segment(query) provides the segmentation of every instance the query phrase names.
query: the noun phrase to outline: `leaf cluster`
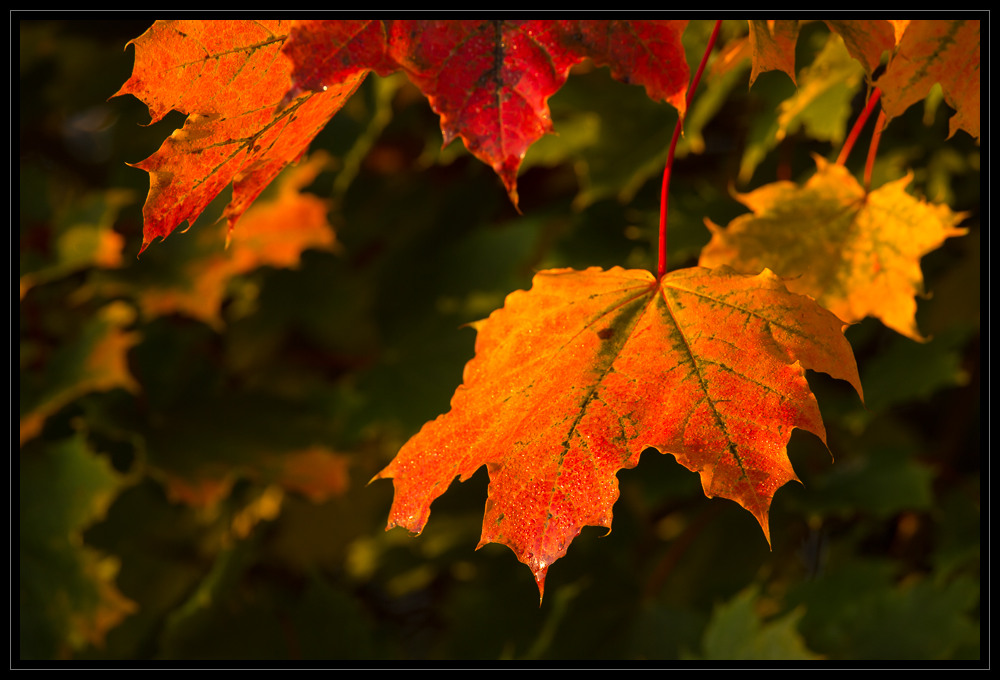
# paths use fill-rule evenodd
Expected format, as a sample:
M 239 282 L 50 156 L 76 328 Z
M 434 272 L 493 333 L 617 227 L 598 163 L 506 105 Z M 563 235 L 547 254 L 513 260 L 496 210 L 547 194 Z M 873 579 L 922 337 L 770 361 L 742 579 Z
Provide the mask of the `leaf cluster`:
M 518 178 L 518 212 L 491 170 L 454 144 L 442 149 L 438 118 L 403 75 L 367 78 L 310 146 L 310 155 L 284 171 L 243 215 L 227 249 L 226 190 L 188 230 L 142 252 L 146 174 L 124 165 L 147 155 L 185 121 L 177 113 L 140 128 L 147 109 L 132 98 L 107 99 L 130 75 L 120 47 L 149 28 L 146 22 L 20 21 L 19 330 L 19 657 L 23 660 L 565 659 L 980 659 L 980 147 L 963 131 L 952 133 L 948 100 L 930 98 L 899 113 L 883 134 L 873 186 L 914 173 L 906 191 L 967 215 L 964 234 L 920 260 L 927 297 L 916 296 L 916 326 L 929 341 L 919 343 L 868 317 L 848 329 L 866 395 L 863 407 L 849 386 L 810 373 L 836 463 L 816 437 L 793 433 L 788 453 L 801 484 L 782 487 L 771 506 L 771 551 L 751 516 L 733 503 L 706 498 L 697 477 L 666 456 L 647 450 L 636 468 L 620 472 L 613 533 L 586 527 L 550 579 L 541 609 L 528 571 L 511 568 L 509 550 L 492 544 L 475 553 L 487 483 L 485 468 L 441 497 L 420 540 L 383 528 L 392 493 L 387 483 L 366 484 L 422 425 L 444 411 L 474 352 L 475 324 L 544 268 L 654 267 L 660 170 L 676 111 L 584 61 L 549 102 L 556 131 L 530 147 Z M 713 235 L 703 220 L 724 226 L 748 211 L 729 187 L 746 196 L 781 177 L 803 183 L 817 171 L 813 153 L 831 160 L 864 101 L 866 78 L 837 77 L 838 85 L 803 103 L 809 75 L 827 68 L 828 25 L 803 25 L 792 73 L 761 71 L 748 89 L 752 63 L 743 57 L 710 74 L 690 109 L 671 188 L 671 266 L 693 266 Z M 699 56 L 711 22 L 693 21 L 683 36 L 690 53 Z M 747 37 L 747 21 L 725 21 L 723 47 Z M 858 152 L 845 167 L 860 178 L 864 160 Z M 276 216 L 295 229 L 270 230 Z

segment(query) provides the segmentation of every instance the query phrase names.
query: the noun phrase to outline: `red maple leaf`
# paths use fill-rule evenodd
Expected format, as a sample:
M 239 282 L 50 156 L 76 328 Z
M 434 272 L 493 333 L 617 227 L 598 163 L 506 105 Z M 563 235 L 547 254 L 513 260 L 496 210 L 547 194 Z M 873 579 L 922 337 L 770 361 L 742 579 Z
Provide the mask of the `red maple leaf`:
M 150 172 L 150 192 L 144 208 L 144 249 L 157 237 L 165 237 L 186 220 L 190 225 L 230 182 L 235 194 L 225 213 L 231 228 L 251 203 L 287 164 L 295 161 L 371 70 L 383 76 L 401 70 L 422 90 L 440 116 L 445 145 L 460 136 L 471 152 L 496 170 L 517 205 L 516 173 L 529 146 L 553 127 L 546 100 L 562 86 L 572 65 L 586 58 L 609 67 L 617 79 L 644 85 L 650 95 L 684 111 L 688 68 L 680 38 L 687 21 L 547 21 L 420 20 L 380 21 L 344 20 L 306 21 L 159 21 L 135 41 L 136 61 L 132 76 L 115 95 L 133 94 L 148 105 L 154 123 L 174 109 L 189 116 L 182 129 L 173 133 L 155 154 L 135 166 Z
M 440 115 L 445 145 L 461 136 L 470 152 L 494 168 L 506 186 L 512 201 L 517 205 L 516 174 L 528 147 L 553 128 L 547 101 L 565 82 L 571 66 L 586 58 L 610 67 L 613 75 L 620 80 L 644 85 L 652 98 L 667 101 L 683 113 L 689 74 L 680 38 L 687 21 L 557 21 L 409 20 L 401 21 L 296 21 L 285 52 L 296 62 L 295 85 L 304 90 L 321 90 L 364 68 L 384 75 L 401 69 L 427 97 L 433 109 Z

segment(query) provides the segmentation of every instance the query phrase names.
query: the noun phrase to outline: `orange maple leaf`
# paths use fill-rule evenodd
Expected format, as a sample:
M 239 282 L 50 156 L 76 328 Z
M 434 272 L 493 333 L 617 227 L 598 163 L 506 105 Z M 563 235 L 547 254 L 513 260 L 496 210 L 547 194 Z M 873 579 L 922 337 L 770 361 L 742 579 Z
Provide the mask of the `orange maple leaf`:
M 223 319 L 220 313 L 229 282 L 235 277 L 266 265 L 277 268 L 297 268 L 302 254 L 307 249 L 337 250 L 334 230 L 327 220 L 328 202 L 301 189 L 310 183 L 329 162 L 327 154 L 318 152 L 299 164 L 288 168 L 277 181 L 276 190 L 272 200 L 260 200 L 247 211 L 227 247 L 223 252 L 216 233 L 207 232 L 200 240 L 203 251 L 183 265 L 183 274 L 180 279 L 150 285 L 141 291 L 138 300 L 145 316 L 151 317 L 181 312 L 217 328 L 222 328 Z
M 841 36 L 849 53 L 860 62 L 869 76 L 875 71 L 880 64 L 883 53 L 895 49 L 896 43 L 893 22 L 886 20 L 824 20 L 829 28 Z
M 289 101 L 284 100 L 291 87 L 292 63 L 281 50 L 291 22 L 275 20 L 180 21 L 158 21 L 135 41 L 136 61 L 132 76 L 114 96 L 132 94 L 147 104 L 154 124 L 172 109 L 189 115 L 182 128 L 174 132 L 152 156 L 134 166 L 150 173 L 150 191 L 143 209 L 144 225 L 143 250 L 157 237 L 167 237 L 181 222 L 193 223 L 209 203 L 232 182 L 233 196 L 223 215 L 231 227 L 284 167 L 299 158 L 316 135 L 356 89 L 365 74 L 360 72 L 318 92 L 306 92 Z
M 761 73 L 772 70 L 783 70 L 796 84 L 795 61 L 795 47 L 798 37 L 799 29 L 798 20 L 749 20 L 749 40 L 752 52 L 752 66 L 750 80 L 751 87 Z
M 132 76 L 114 96 L 133 94 L 148 105 L 153 123 L 173 109 L 189 115 L 183 127 L 172 134 L 155 154 L 134 166 L 150 173 L 150 191 L 144 207 L 144 250 L 156 237 L 165 237 L 183 222 L 193 223 L 211 201 L 232 182 L 234 196 L 225 211 L 230 230 L 251 203 L 286 164 L 295 161 L 371 70 L 383 76 L 401 69 L 422 90 L 441 119 L 445 144 L 460 135 L 472 153 L 495 168 L 517 205 L 516 174 L 528 146 L 553 128 L 546 101 L 565 82 L 570 66 L 587 57 L 610 68 L 615 78 L 643 84 L 651 95 L 684 110 L 688 71 L 680 38 L 688 21 L 465 21 L 399 20 L 389 21 L 174 20 L 157 22 L 135 41 L 136 61 Z
M 585 525 L 611 527 L 613 505 L 618 495 L 617 471 L 635 466 L 646 447 L 673 454 L 682 465 L 700 474 L 705 494 L 736 500 L 757 518 L 769 541 L 768 509 L 775 490 L 796 477 L 785 451 L 793 427 L 809 430 L 825 441 L 825 431 L 817 405 L 803 374 L 806 367 L 849 381 L 862 394 L 857 369 L 840 320 L 808 298 L 788 292 L 777 277 L 767 271 L 750 278 L 727 269 L 681 269 L 658 280 L 648 271 L 592 268 L 584 271 L 552 270 L 536 274 L 531 290 L 511 293 L 504 307 L 477 324 L 476 355 L 468 364 L 448 412 L 425 426 L 375 478 L 393 478 L 395 493 L 388 524 L 421 533 L 433 502 L 458 475 L 465 482 L 484 463 L 491 477 L 480 545 L 504 543 L 532 570 L 542 595 L 547 570 Z
M 194 469 L 170 469 L 154 463 L 153 475 L 159 478 L 170 500 L 203 509 L 214 509 L 230 494 L 235 481 L 244 476 L 300 494 L 317 504 L 344 493 L 349 485 L 349 458 L 319 445 L 315 445 L 300 450 L 251 452 L 248 461 L 238 467 L 215 460 L 206 461 Z
M 818 171 L 802 187 L 792 182 L 776 182 L 736 197 L 753 212 L 736 218 L 724 229 L 706 220 L 713 238 L 701 253 L 699 266 L 710 267 L 725 265 L 748 274 L 767 268 L 782 276 L 790 291 L 810 296 L 847 323 L 854 323 L 869 315 L 879 318 L 885 325 L 915 340 L 923 340 L 915 323 L 916 295 L 924 292 L 919 258 L 941 245 L 946 238 L 965 234 L 967 230 L 956 228 L 966 214 L 952 212 L 947 206 L 930 204 L 908 194 L 905 190 L 912 178 L 908 176 L 868 193 L 845 168 L 816 157 Z
M 980 138 L 980 21 L 913 20 L 902 26 L 897 48 L 884 74 L 874 83 L 882 91 L 881 104 L 888 117 L 900 116 L 911 105 L 925 98 L 933 85 L 940 82 L 946 102 L 957 111 L 950 121 L 950 137 L 960 128 L 965 130 L 978 142 Z

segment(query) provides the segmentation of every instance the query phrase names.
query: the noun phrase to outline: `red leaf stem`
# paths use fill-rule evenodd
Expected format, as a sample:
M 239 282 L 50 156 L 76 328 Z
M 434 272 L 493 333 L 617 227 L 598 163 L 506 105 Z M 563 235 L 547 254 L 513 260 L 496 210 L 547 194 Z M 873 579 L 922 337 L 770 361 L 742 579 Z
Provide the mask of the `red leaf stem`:
M 717 20 L 707 44 L 702 60 L 692 80 L 686 95 L 684 112 L 680 113 L 669 147 L 661 188 L 661 199 L 659 229 L 659 245 L 657 279 L 662 278 L 667 272 L 666 229 L 669 180 L 677 141 L 681 132 L 687 109 L 693 94 L 699 82 L 709 56 L 717 38 L 722 20 Z
M 836 165 L 844 165 L 860 132 L 880 99 L 881 91 L 875 87 L 864 109 L 859 116 L 851 130 L 839 155 L 836 161 Z
M 886 124 L 887 118 L 884 110 L 880 110 L 870 144 L 869 151 L 865 167 L 863 185 L 866 192 L 870 191 L 872 171 L 877 150 L 882 132 Z

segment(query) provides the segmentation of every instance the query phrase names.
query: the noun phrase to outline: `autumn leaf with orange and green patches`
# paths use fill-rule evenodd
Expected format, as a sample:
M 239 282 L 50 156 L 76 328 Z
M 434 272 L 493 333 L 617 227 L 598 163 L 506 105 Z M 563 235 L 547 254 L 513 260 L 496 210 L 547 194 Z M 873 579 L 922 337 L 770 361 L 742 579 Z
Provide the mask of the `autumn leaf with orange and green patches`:
M 912 178 L 908 176 L 867 193 L 858 181 L 843 167 L 817 158 L 818 170 L 802 187 L 792 182 L 776 182 L 736 197 L 753 212 L 737 217 L 725 229 L 706 220 L 713 237 L 702 252 L 699 264 L 708 268 L 725 264 L 749 275 L 768 268 L 783 278 L 789 290 L 811 297 L 849 324 L 871 315 L 880 319 L 885 325 L 915 340 L 923 339 L 915 323 L 916 296 L 924 292 L 919 258 L 939 247 L 947 238 L 964 234 L 967 230 L 956 227 L 966 215 L 951 211 L 947 206 L 927 203 L 907 193 L 906 188 Z
M 796 477 L 785 450 L 793 427 L 807 430 L 826 440 L 819 409 L 803 374 L 808 367 L 848 381 L 862 393 L 852 350 L 843 335 L 843 322 L 808 298 L 789 292 L 771 272 L 745 277 L 726 268 L 677 270 L 658 280 L 646 270 L 548 270 L 535 275 L 531 290 L 511 293 L 504 307 L 477 324 L 476 357 L 466 365 L 463 383 L 452 398 L 451 411 L 424 426 L 376 478 L 393 478 L 395 494 L 388 524 L 421 533 L 434 499 L 443 494 L 457 475 L 464 482 L 485 464 L 491 478 L 480 544 L 504 543 L 532 570 L 541 593 L 549 566 L 562 556 L 584 525 L 611 527 L 612 507 L 618 496 L 617 471 L 634 467 L 643 451 L 652 446 L 700 475 L 705 494 L 736 500 L 756 517 L 769 540 L 768 511 L 775 490 Z
M 139 333 L 130 329 L 136 317 L 134 309 L 125 302 L 115 301 L 102 307 L 74 341 L 61 347 L 45 360 L 42 368 L 36 371 L 22 371 L 20 385 L 20 445 L 39 435 L 48 418 L 75 400 L 88 393 L 105 391 L 120 388 L 136 394 L 140 389 L 128 366 L 128 351 L 141 340 Z

